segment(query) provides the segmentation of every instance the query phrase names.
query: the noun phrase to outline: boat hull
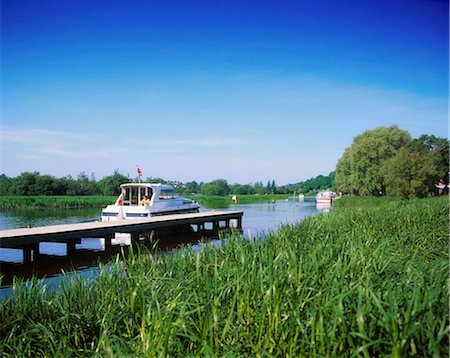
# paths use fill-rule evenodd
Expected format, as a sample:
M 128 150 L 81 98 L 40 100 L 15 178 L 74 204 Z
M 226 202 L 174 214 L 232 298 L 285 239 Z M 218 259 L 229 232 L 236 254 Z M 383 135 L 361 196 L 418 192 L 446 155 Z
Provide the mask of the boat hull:
M 327 204 L 331 205 L 332 199 L 330 198 L 316 198 L 316 203 L 319 204 Z
M 151 211 L 142 207 L 123 207 L 112 205 L 102 211 L 101 222 L 127 219 L 136 219 L 143 218 L 166 215 L 179 214 L 191 213 L 195 213 L 199 212 L 199 205 L 192 205 L 191 207 L 181 208 L 172 208 L 164 210 L 156 211 Z

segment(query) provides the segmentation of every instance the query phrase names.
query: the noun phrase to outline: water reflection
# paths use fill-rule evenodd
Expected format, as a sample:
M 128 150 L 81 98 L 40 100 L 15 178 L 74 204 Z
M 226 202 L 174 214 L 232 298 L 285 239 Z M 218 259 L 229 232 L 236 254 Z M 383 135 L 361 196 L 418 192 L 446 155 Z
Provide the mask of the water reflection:
M 99 220 L 101 211 L 99 208 L 81 208 L 77 209 L 71 208 L 64 209 L 58 208 L 42 208 L 38 209 L 28 209 L 8 210 L 0 212 L 0 230 L 5 230 L 19 228 L 34 227 L 63 224 L 68 224 Z
M 316 203 L 316 208 L 318 212 L 324 213 L 328 213 L 331 209 L 331 203 Z

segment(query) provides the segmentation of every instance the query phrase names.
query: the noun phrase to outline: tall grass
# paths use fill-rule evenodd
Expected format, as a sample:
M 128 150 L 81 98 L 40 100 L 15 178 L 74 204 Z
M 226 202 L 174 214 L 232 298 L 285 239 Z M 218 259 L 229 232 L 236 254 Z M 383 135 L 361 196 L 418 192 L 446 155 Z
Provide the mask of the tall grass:
M 102 207 L 115 202 L 116 197 L 108 196 L 0 196 L 0 209 L 38 208 L 71 208 L 94 207 Z
M 236 235 L 217 247 L 207 243 L 199 253 L 187 247 L 165 256 L 144 249 L 100 270 L 102 274 L 92 281 L 77 278 L 68 280 L 59 291 L 48 293 L 38 280 L 24 287 L 20 281 L 15 283 L 12 296 L 0 304 L 0 348 L 4 356 L 44 355 L 49 356 L 148 356 L 224 355 L 289 356 L 448 356 L 449 321 L 448 315 L 448 202 L 444 197 L 424 200 L 392 201 L 368 206 L 346 205 L 327 214 L 309 218 L 295 226 L 286 226 L 262 239 L 248 241 Z

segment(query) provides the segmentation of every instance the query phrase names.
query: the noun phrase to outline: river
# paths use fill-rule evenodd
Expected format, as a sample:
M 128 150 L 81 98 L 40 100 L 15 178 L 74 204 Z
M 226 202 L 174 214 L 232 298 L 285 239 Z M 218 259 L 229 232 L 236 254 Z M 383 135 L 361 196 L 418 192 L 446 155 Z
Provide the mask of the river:
M 37 277 L 46 277 L 46 281 L 58 275 L 61 269 L 68 270 L 72 268 L 77 269 L 79 274 L 91 276 L 95 274 L 98 261 L 106 262 L 120 250 L 120 245 L 128 245 L 130 241 L 116 241 L 115 251 L 105 256 L 103 239 L 93 238 L 85 238 L 77 245 L 77 249 L 81 254 L 77 260 L 68 260 L 66 254 L 66 245 L 57 243 L 41 243 L 39 248 L 41 256 L 47 258 L 34 265 L 24 265 L 22 249 L 0 249 L 0 265 L 1 271 L 4 276 L 0 293 L 0 298 L 8 295 L 13 277 L 28 278 L 37 272 Z M 242 226 L 244 235 L 248 237 L 255 237 L 271 231 L 275 231 L 280 226 L 284 224 L 296 224 L 306 217 L 317 214 L 317 209 L 313 198 L 307 198 L 301 203 L 295 197 L 288 200 L 268 201 L 246 204 L 232 204 L 219 210 L 244 211 Z M 101 208 L 90 208 L 88 209 L 39 209 L 6 211 L 0 212 L 0 226 L 2 230 L 26 227 L 32 227 L 94 221 L 99 219 Z M 214 208 L 201 207 L 201 211 L 207 211 Z

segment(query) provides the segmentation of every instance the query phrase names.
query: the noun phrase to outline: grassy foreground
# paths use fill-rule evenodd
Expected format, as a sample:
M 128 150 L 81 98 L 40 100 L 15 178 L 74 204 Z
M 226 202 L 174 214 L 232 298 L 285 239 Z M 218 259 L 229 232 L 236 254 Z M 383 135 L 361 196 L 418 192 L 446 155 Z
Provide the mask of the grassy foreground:
M 102 270 L 96 280 L 68 279 L 60 291 L 49 293 L 37 281 L 25 289 L 19 282 L 14 287 L 12 296 L 0 304 L 0 349 L 4 356 L 134 356 L 245 355 L 270 356 L 449 356 L 448 281 L 448 197 L 407 201 L 377 200 L 360 205 L 357 200 L 343 199 L 329 214 L 312 217 L 295 226 L 285 226 L 265 239 L 252 242 L 234 236 L 218 248 L 206 245 L 198 254 L 187 248 L 165 256 L 157 256 L 145 250 Z
M 112 196 L 0 196 L 0 209 L 38 208 L 74 208 L 97 207 L 101 207 L 109 204 L 113 204 L 118 197 Z

